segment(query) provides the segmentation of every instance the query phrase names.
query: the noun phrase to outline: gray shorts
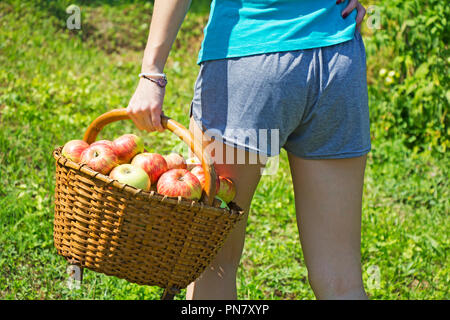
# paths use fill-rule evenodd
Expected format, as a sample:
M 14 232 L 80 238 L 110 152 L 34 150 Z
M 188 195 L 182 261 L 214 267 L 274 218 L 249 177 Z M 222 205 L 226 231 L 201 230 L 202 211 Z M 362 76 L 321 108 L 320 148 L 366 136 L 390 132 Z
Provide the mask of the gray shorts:
M 371 149 L 366 69 L 366 57 L 364 44 L 360 33 L 356 32 L 354 39 L 336 45 L 311 49 L 253 55 L 242 57 L 208 61 L 202 62 L 195 85 L 194 96 L 191 104 L 190 115 L 207 134 L 237 148 L 270 156 L 278 155 L 281 147 L 296 156 L 311 159 L 324 159 L 357 157 L 368 153 Z

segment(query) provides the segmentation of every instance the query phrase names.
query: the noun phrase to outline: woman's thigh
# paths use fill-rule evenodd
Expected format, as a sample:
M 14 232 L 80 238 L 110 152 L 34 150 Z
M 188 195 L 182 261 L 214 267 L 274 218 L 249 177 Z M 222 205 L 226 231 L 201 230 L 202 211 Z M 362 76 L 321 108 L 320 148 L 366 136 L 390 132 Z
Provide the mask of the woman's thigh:
M 250 206 L 252 198 L 260 179 L 261 174 L 264 164 L 258 163 L 249 164 L 249 155 L 246 151 L 243 156 L 247 161 L 237 163 L 237 153 L 243 151 L 224 144 L 219 141 L 212 141 L 202 134 L 202 131 L 192 117 L 189 128 L 196 138 L 203 136 L 203 148 L 212 152 L 213 161 L 216 161 L 215 168 L 218 175 L 229 177 L 234 182 L 236 189 L 236 195 L 234 202 L 240 206 L 245 212 L 243 219 L 238 222 L 225 241 L 222 247 L 211 264 L 196 281 L 188 287 L 187 296 L 190 299 L 223 299 L 227 298 L 232 299 L 236 299 L 236 273 L 240 260 L 244 245 L 247 220 Z M 224 156 L 219 160 L 218 155 Z M 230 154 L 234 155 L 232 158 Z
M 364 297 L 361 275 L 360 249 L 361 237 L 361 213 L 363 186 L 366 156 L 344 159 L 308 160 L 289 154 L 289 159 L 294 187 L 298 227 L 302 248 L 311 286 L 318 298 L 330 298 L 354 294 Z

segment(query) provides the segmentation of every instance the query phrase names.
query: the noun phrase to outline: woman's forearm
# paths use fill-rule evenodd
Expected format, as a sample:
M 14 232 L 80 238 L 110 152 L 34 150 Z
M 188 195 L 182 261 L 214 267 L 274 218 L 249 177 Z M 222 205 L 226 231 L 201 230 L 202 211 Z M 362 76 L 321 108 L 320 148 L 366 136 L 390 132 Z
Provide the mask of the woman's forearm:
M 144 54 L 141 72 L 162 73 L 171 48 L 190 5 L 191 0 L 155 0 L 149 34 Z M 161 123 L 161 116 L 165 90 L 166 89 L 146 79 L 140 78 L 139 83 L 131 99 L 127 108 L 127 112 L 129 116 L 140 130 L 155 131 L 153 130 L 163 131 L 164 129 Z
M 191 0 L 155 0 L 149 34 L 146 47 L 144 52 L 144 56 L 142 66 L 142 72 L 163 72 L 164 67 L 172 46 L 190 5 Z

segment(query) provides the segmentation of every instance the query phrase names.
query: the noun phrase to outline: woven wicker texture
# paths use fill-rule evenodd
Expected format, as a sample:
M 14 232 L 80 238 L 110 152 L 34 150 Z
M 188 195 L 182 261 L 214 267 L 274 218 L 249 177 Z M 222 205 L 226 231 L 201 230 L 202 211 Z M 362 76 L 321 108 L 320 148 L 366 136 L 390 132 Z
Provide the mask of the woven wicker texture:
M 62 146 L 54 150 L 53 155 L 56 161 L 55 205 L 54 228 L 54 244 L 59 254 L 71 262 L 91 270 L 120 278 L 143 285 L 154 285 L 164 288 L 184 288 L 198 277 L 210 264 L 233 227 L 243 214 L 242 210 L 233 202 L 229 204 L 230 209 L 217 208 L 201 202 L 166 197 L 153 192 L 147 192 L 120 183 L 92 170 L 85 165 L 81 165 L 69 160 L 61 155 Z

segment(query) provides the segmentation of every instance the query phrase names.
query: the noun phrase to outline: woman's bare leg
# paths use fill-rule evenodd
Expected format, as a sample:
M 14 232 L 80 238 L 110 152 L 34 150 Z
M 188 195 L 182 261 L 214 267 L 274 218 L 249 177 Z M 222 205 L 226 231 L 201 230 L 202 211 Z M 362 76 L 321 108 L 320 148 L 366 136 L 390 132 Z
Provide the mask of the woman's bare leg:
M 361 215 L 363 184 L 366 160 L 365 156 L 356 158 L 324 160 L 306 160 L 289 154 L 289 159 L 294 187 L 298 228 L 310 284 L 315 294 L 318 299 L 367 299 L 362 280 L 360 248 L 361 238 Z
M 236 280 L 236 273 L 238 268 L 244 245 L 245 233 L 249 209 L 252 198 L 258 184 L 263 166 L 259 164 L 249 164 L 248 152 L 245 157 L 248 160 L 243 164 L 236 164 L 235 161 L 230 163 L 226 163 L 226 159 L 222 159 L 222 164 L 216 164 L 215 167 L 218 174 L 232 179 L 236 187 L 236 196 L 234 201 L 244 210 L 245 214 L 242 220 L 238 223 L 230 234 L 213 262 L 202 274 L 199 278 L 187 287 L 186 299 L 191 300 L 195 299 L 202 300 L 212 300 L 216 299 L 231 300 L 237 299 Z M 224 158 L 227 154 L 234 153 L 234 159 L 237 159 L 237 150 L 214 140 L 214 150 L 221 148 Z M 190 126 L 190 130 L 197 136 L 199 128 L 191 118 Z M 205 139 L 204 146 L 209 145 L 210 141 Z

